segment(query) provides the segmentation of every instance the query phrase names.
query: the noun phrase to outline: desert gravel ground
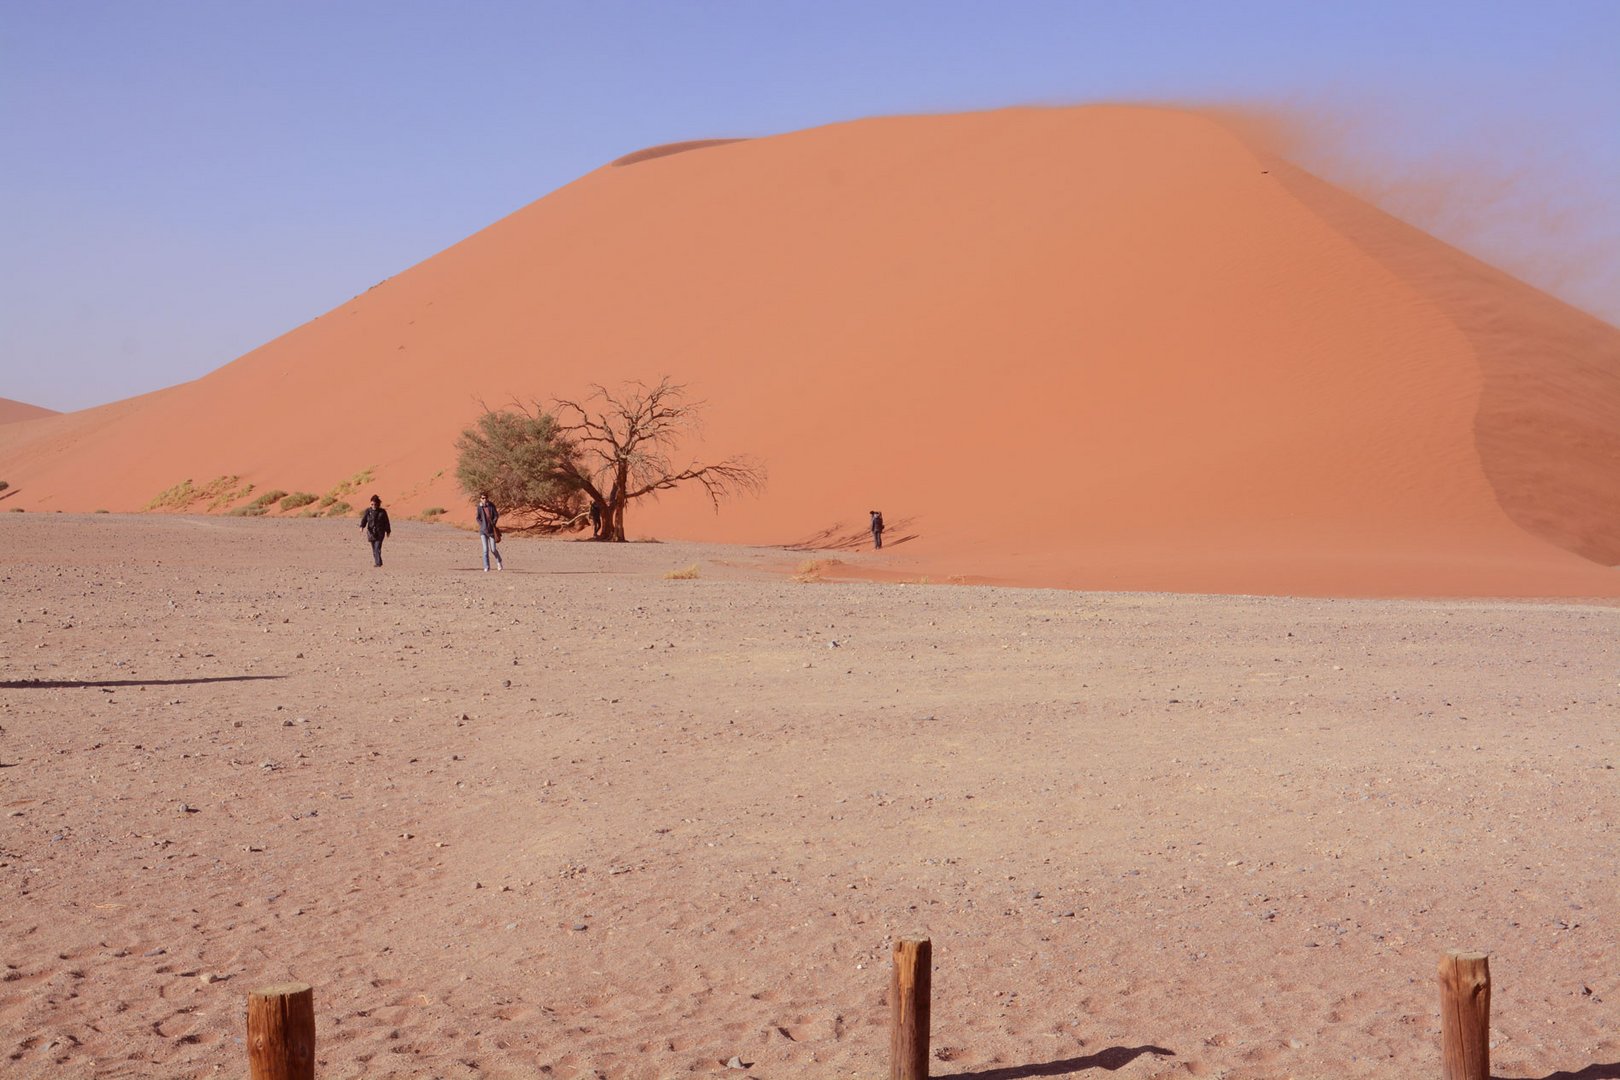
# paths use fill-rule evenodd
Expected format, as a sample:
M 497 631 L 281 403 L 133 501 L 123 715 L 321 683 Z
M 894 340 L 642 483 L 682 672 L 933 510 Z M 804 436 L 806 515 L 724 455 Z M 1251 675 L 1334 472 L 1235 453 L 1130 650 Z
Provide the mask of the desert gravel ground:
M 1613 606 L 1495 601 L 1378 601 L 1114 594 L 814 580 L 882 570 L 882 554 L 856 553 L 815 575 L 805 554 L 773 549 L 508 539 L 504 573 L 478 570 L 476 538 L 448 526 L 398 522 L 379 571 L 352 521 L 0 514 L 0 1072 L 9 1077 L 244 1076 L 245 994 L 293 978 L 315 986 L 321 1077 L 884 1077 L 889 942 L 919 932 L 933 940 L 935 1077 L 1420 1077 L 1440 1075 L 1435 965 L 1449 947 L 1491 953 L 1496 1077 L 1620 1077 L 1619 616 Z

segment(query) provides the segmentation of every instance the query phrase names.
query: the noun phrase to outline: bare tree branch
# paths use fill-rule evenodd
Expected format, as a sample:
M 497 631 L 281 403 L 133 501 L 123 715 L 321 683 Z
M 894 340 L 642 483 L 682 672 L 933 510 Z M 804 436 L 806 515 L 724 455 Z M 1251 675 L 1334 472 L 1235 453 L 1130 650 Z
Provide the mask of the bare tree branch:
M 682 440 L 699 428 L 704 402 L 687 399 L 685 387 L 665 377 L 652 386 L 636 381 L 615 392 L 596 384 L 584 399 L 554 399 L 550 413 L 537 404 L 527 405 L 514 398 L 508 408 L 497 412 L 480 403 L 485 413 L 456 442 L 461 455 L 456 475 L 469 495 L 487 492 L 511 519 L 544 530 L 571 529 L 590 518 L 596 539 L 624 541 L 624 513 L 629 502 L 689 483 L 700 485 L 717 511 L 723 498 L 761 492 L 765 482 L 764 467 L 743 456 L 712 464 L 691 461 L 677 468 L 674 455 Z
M 598 539 L 624 540 L 623 517 L 627 503 L 690 482 L 701 485 L 717 511 L 722 498 L 762 491 L 766 476 L 762 467 L 748 458 L 733 458 L 710 466 L 694 462 L 677 469 L 671 456 L 683 437 L 698 429 L 703 402 L 686 398 L 686 388 L 665 376 L 652 386 L 635 381 L 616 393 L 596 384 L 585 400 L 557 399 L 554 404 L 560 416 L 559 432 L 571 439 L 581 461 L 577 467 L 581 483 L 604 516 Z

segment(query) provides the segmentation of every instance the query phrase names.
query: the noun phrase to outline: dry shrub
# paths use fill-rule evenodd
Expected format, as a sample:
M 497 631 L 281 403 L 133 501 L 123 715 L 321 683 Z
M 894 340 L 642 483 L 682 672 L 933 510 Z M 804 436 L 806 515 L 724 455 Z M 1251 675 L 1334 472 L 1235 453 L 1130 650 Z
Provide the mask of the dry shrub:
M 224 494 L 210 502 L 206 509 L 207 513 L 215 513 L 225 509 L 250 495 L 254 489 L 254 485 L 248 484 L 237 490 Z
M 803 583 L 821 582 L 825 580 L 826 573 L 841 564 L 841 560 L 833 559 L 813 559 L 802 562 L 796 569 L 793 575 L 793 580 Z
M 252 490 L 253 484 L 238 488 L 240 477 L 232 475 L 220 475 L 199 488 L 189 478 L 160 493 L 151 500 L 144 509 L 148 511 L 161 510 L 183 511 L 200 502 L 209 500 L 208 511 L 212 512 L 244 496 Z
M 663 575 L 666 580 L 691 580 L 699 578 L 699 565 L 695 563 L 685 567 L 668 571 Z
M 271 505 L 288 496 L 286 491 L 279 489 L 274 489 L 259 496 L 249 506 L 259 509 L 261 513 L 267 511 Z
M 372 481 L 374 477 L 374 467 L 369 467 L 360 471 L 336 485 L 322 497 L 319 504 L 322 509 L 332 506 L 354 491 L 359 487 Z M 343 502 L 345 508 L 343 512 L 347 512 L 348 504 Z
M 198 492 L 189 478 L 161 492 L 151 498 L 144 510 L 183 509 L 198 497 Z
M 210 493 L 220 489 L 214 496 L 207 507 L 207 512 L 213 513 L 241 500 L 251 494 L 255 486 L 252 482 L 236 487 L 239 477 L 222 477 L 211 483 L 205 491 Z
M 280 501 L 280 508 L 284 511 L 288 511 L 314 503 L 319 497 L 312 493 L 300 492 L 285 496 Z

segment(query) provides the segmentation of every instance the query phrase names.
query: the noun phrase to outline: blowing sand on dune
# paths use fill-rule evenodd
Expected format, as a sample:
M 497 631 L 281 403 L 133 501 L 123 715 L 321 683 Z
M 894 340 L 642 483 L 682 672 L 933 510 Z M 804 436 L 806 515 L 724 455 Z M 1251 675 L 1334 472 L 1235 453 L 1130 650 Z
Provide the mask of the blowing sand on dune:
M 0 430 L 0 466 L 26 510 L 138 510 L 185 480 L 319 493 L 367 469 L 404 517 L 454 500 L 452 443 L 483 403 L 576 396 L 593 384 L 674 377 L 707 400 L 704 451 L 751 454 L 770 468 L 769 491 L 715 515 L 700 495 L 672 494 L 639 521 L 643 537 L 757 544 L 860 533 L 870 504 L 913 523 L 911 541 L 886 548 L 886 571 L 915 578 L 1061 587 L 1340 596 L 1614 596 L 1620 593 L 1620 331 L 1389 217 L 1297 168 L 1212 114 L 1166 108 L 1094 106 L 869 119 L 764 138 L 696 140 L 623 156 L 200 380 L 105 407 Z M 389 417 L 393 437 L 381 445 L 352 416 L 357 401 Z

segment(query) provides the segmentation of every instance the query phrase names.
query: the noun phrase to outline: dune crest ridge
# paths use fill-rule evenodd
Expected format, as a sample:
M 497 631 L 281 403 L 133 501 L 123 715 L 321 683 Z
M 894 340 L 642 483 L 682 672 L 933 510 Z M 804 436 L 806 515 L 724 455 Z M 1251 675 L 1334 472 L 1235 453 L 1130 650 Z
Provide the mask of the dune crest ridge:
M 726 145 L 746 140 L 735 138 L 714 138 L 712 139 L 690 140 L 652 146 L 616 158 L 610 164 L 617 167 L 622 167 L 691 151 Z
M 1276 160 L 1210 115 L 1157 107 L 1092 106 L 866 120 L 726 144 L 724 152 L 665 153 L 654 168 L 602 167 L 199 381 L 0 434 L 0 465 L 28 509 L 136 509 L 179 480 L 239 475 L 265 487 L 318 491 L 364 468 L 398 511 L 461 504 L 453 487 L 454 437 L 485 402 L 577 395 L 588 384 L 672 376 L 708 402 L 701 454 L 751 453 L 770 469 L 769 492 L 713 513 L 700 495 L 678 493 L 628 520 L 632 534 L 753 544 L 858 536 L 870 506 L 907 523 L 907 542 L 852 560 L 854 573 L 1102 589 L 1337 595 L 1620 596 L 1620 469 L 1620 333 Z

